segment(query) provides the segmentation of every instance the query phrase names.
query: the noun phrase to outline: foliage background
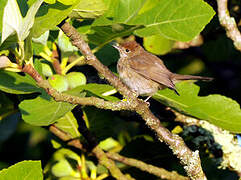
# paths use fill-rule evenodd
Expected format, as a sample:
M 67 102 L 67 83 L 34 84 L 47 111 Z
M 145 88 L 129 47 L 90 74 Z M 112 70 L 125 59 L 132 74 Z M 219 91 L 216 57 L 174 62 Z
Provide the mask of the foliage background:
M 235 49 L 231 40 L 227 38 L 224 30 L 219 24 L 217 14 L 201 33 L 204 39 L 204 43 L 199 47 L 193 47 L 183 50 L 179 50 L 160 56 L 165 62 L 168 68 L 173 72 L 185 74 L 199 74 L 214 77 L 214 81 L 210 83 L 202 82 L 196 82 L 201 88 L 199 95 L 204 96 L 210 94 L 220 94 L 231 98 L 241 104 L 241 70 L 241 54 Z M 44 128 L 30 125 L 21 120 L 19 111 L 17 111 L 19 103 L 24 99 L 31 99 L 38 94 L 19 95 L 0 92 L 1 105 L 4 106 L 3 111 L 13 106 L 16 111 L 1 121 L 0 128 L 0 133 L 5 135 L 0 137 L 0 169 L 4 168 L 21 161 L 26 160 L 41 160 L 43 168 L 48 163 L 55 151 L 51 143 L 52 135 Z M 124 147 L 120 154 L 134 158 L 141 159 L 146 162 L 171 170 L 176 170 L 184 174 L 182 167 L 178 164 L 176 159 L 165 145 L 151 140 L 148 138 L 155 139 L 154 135 L 143 123 L 139 117 L 132 113 L 126 112 L 114 112 L 99 110 L 88 106 L 84 111 L 90 115 L 89 120 L 94 119 L 98 122 L 97 118 L 105 117 L 106 122 L 111 122 L 107 128 L 114 127 L 112 138 L 118 139 Z M 202 164 L 207 175 L 208 179 L 238 179 L 237 175 L 233 172 L 228 170 L 221 170 L 217 168 L 219 162 L 222 154 L 219 148 L 216 147 L 211 136 L 198 128 L 194 127 L 185 127 L 182 136 L 189 147 L 194 150 L 198 148 L 201 152 Z M 173 123 L 174 114 L 165 110 L 165 106 L 152 99 L 150 100 L 151 108 L 155 115 L 159 117 L 169 129 L 174 129 L 179 123 Z M 116 62 L 118 59 L 118 53 L 114 50 L 110 52 L 111 46 L 107 45 L 97 53 L 97 56 L 103 59 L 103 63 L 116 73 Z M 85 66 L 71 68 L 71 71 L 79 71 L 85 74 L 89 83 L 106 83 L 106 81 L 99 77 L 97 73 L 92 67 Z M 156 177 L 140 171 L 134 168 L 125 168 L 124 172 L 129 173 L 137 179 L 156 179 Z M 241 5 L 240 1 L 232 0 L 229 2 L 230 10 L 230 14 L 238 20 L 241 16 Z M 101 137 L 105 137 L 103 130 L 94 127 L 93 131 L 102 141 Z M 217 9 L 215 1 L 207 1 L 215 10 Z M 50 32 L 50 39 L 56 37 L 56 31 Z M 136 38 L 139 43 L 144 41 L 140 38 Z M 77 21 L 72 24 L 77 26 Z M 126 128 L 126 132 L 122 130 Z M 212 153 L 212 158 L 209 157 Z

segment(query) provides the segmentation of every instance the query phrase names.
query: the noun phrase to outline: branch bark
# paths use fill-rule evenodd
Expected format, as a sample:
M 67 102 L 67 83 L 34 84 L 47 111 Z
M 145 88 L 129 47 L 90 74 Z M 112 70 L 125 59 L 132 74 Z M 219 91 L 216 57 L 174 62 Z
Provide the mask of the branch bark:
M 237 25 L 234 18 L 230 16 L 227 5 L 228 5 L 228 0 L 217 0 L 218 10 L 218 17 L 221 25 L 225 28 L 227 36 L 231 39 L 233 40 L 234 45 L 237 50 L 241 51 L 241 34 L 238 29 Z

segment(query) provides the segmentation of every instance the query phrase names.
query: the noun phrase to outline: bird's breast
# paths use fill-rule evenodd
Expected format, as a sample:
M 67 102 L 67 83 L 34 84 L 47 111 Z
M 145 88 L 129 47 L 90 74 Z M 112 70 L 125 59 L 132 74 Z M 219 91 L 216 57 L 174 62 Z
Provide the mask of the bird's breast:
M 149 79 L 147 79 L 141 75 L 131 68 L 130 67 L 126 62 L 122 63 L 123 62 L 119 60 L 117 65 L 117 69 L 120 77 L 123 82 L 133 91 L 137 93 L 139 95 L 147 96 L 152 95 L 158 90 L 159 86 L 159 84 Z

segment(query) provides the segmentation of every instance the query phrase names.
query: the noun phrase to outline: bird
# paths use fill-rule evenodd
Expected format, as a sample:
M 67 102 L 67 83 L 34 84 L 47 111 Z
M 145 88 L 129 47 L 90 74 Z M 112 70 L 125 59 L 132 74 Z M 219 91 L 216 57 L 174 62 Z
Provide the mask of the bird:
M 210 81 L 214 79 L 210 77 L 197 76 L 189 75 L 185 75 L 173 73 L 169 70 L 167 68 L 161 59 L 154 55 L 148 52 L 139 44 L 134 40 L 128 41 L 118 44 L 118 43 L 113 44 L 113 47 L 117 49 L 119 52 L 120 57 L 117 63 L 117 69 L 120 79 L 133 91 L 139 96 L 149 96 L 145 101 L 146 101 L 152 96 L 159 90 L 166 88 L 173 90 L 177 95 L 180 95 L 175 87 L 175 83 L 184 80 L 199 80 Z

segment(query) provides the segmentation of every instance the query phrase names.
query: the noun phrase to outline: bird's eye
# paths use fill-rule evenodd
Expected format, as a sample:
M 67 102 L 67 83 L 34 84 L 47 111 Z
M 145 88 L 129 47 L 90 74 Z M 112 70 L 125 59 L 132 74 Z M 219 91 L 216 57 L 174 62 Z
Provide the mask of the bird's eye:
M 131 51 L 129 49 L 125 49 L 125 50 L 127 53 Z

